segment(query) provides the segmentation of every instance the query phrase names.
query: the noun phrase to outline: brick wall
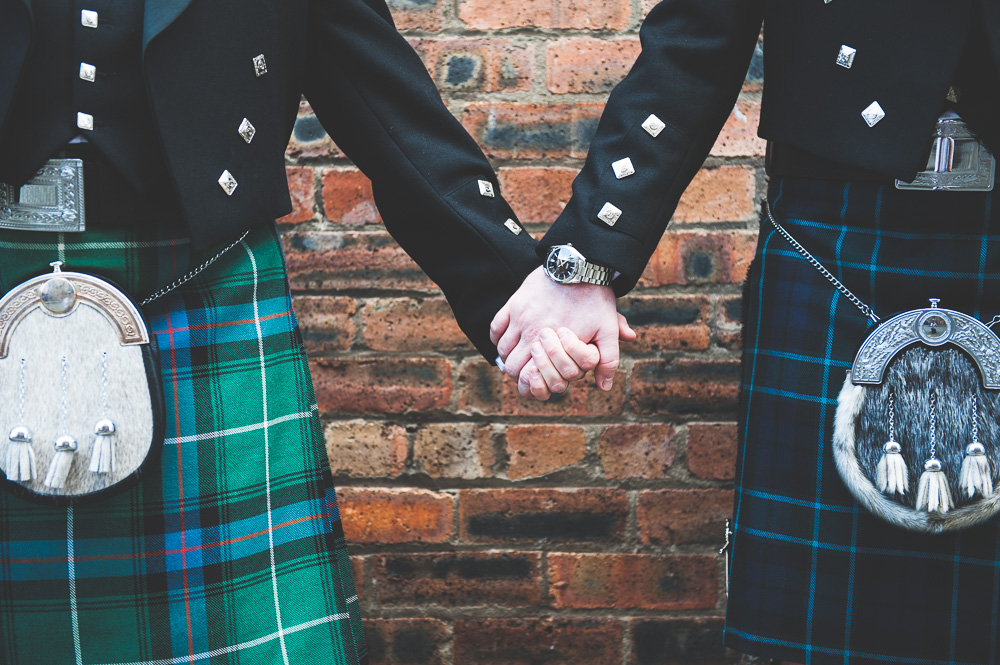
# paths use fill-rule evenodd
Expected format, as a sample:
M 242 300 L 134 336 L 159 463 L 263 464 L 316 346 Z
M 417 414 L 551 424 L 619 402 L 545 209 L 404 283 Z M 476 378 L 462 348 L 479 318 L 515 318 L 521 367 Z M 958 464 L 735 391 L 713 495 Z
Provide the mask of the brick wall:
M 546 404 L 522 400 L 497 370 L 480 359 L 458 330 L 441 295 L 385 233 L 371 197 L 370 184 L 329 141 L 304 102 L 288 154 L 295 211 L 281 221 L 296 307 L 311 357 L 317 392 L 375 665 L 432 664 L 656 665 L 663 663 L 732 663 L 736 656 L 721 649 L 724 570 L 716 554 L 731 507 L 735 455 L 740 289 L 755 243 L 758 200 L 763 193 L 762 142 L 755 136 L 759 107 L 759 58 L 754 58 L 743 93 L 711 155 L 690 187 L 638 288 L 619 303 L 640 337 L 626 347 L 621 373 L 611 394 L 579 383 Z M 482 145 L 499 172 L 504 193 L 533 234 L 541 235 L 562 209 L 609 91 L 638 53 L 637 27 L 653 0 L 389 0 L 396 20 L 435 78 L 450 108 Z

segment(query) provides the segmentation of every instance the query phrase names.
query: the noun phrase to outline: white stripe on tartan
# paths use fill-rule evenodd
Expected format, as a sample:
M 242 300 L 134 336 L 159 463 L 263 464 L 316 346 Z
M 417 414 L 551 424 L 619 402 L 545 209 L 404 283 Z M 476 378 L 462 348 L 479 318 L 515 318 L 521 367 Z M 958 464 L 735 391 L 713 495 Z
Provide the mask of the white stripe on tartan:
M 264 436 L 264 459 L 269 551 L 272 584 L 279 641 L 284 665 L 289 665 L 289 661 L 283 632 L 279 596 L 274 545 L 272 505 L 270 481 L 269 438 L 269 426 L 264 426 L 263 430 Z M 257 334 L 262 390 L 263 423 L 268 423 L 268 402 L 265 355 L 263 344 L 263 333 L 260 323 L 257 293 L 258 281 L 258 273 L 256 261 L 252 251 L 245 240 L 240 240 L 250 259 L 253 271 L 253 296 L 254 318 Z
M 67 510 L 67 553 L 69 590 L 72 628 L 76 665 L 82 665 L 82 653 L 80 637 L 75 576 L 74 517 L 73 505 L 70 505 Z
M 74 251 L 96 249 L 139 249 L 167 247 L 190 244 L 188 238 L 179 238 L 172 240 L 146 241 L 117 241 L 72 243 L 58 242 L 59 259 L 64 261 L 66 249 Z M 1 241 L 0 249 L 45 250 L 51 250 L 52 246 L 50 243 L 36 243 Z
M 259 646 L 279 638 L 279 633 L 275 632 L 249 641 L 203 653 L 181 656 L 173 658 L 150 661 L 138 661 L 127 663 L 105 664 L 101 665 L 176 665 L 214 658 L 214 657 L 236 652 Z M 342 620 L 349 619 L 350 613 L 338 613 L 286 628 L 280 634 L 289 635 L 318 626 Z
M 232 435 L 246 433 L 268 428 L 281 423 L 309 418 L 314 412 L 318 412 L 318 406 L 313 405 L 309 412 L 301 412 L 285 415 L 262 423 L 258 423 L 216 431 L 180 437 L 165 438 L 164 444 L 171 445 L 201 441 Z

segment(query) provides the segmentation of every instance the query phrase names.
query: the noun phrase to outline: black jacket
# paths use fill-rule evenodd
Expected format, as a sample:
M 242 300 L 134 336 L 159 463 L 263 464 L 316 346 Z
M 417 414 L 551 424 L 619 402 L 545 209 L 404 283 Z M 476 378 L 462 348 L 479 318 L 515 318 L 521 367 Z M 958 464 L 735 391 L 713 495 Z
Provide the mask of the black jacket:
M 664 0 L 649 13 L 640 30 L 642 52 L 628 76 L 612 92 L 583 169 L 574 182 L 572 200 L 541 242 L 539 249 L 571 241 L 588 259 L 611 266 L 622 273 L 614 285 L 619 296 L 633 288 L 664 230 L 683 191 L 702 164 L 736 100 L 763 21 L 765 80 L 759 134 L 766 139 L 782 142 L 835 161 L 909 181 L 925 164 L 932 131 L 973 28 L 983 28 L 994 63 L 1000 63 L 1000 2 L 988 0 Z M 636 174 L 617 180 L 610 164 L 629 156 Z M 883 109 L 885 117 L 870 128 L 861 112 L 876 100 Z M 607 201 L 623 212 L 612 227 L 597 216 Z M 640 126 L 651 113 L 667 126 L 654 138 Z M 843 44 L 857 50 L 853 64 L 849 69 L 835 63 Z
M 503 198 L 481 196 L 478 180 L 487 180 L 499 191 L 494 172 L 476 144 L 445 107 L 422 62 L 395 29 L 384 0 L 145 0 L 142 59 L 143 74 L 160 146 L 195 247 L 205 247 L 232 238 L 250 225 L 269 222 L 291 210 L 285 175 L 284 152 L 303 92 L 333 140 L 373 182 L 374 196 L 388 230 L 443 289 L 461 325 L 486 358 L 496 354 L 488 339 L 488 322 L 537 263 L 535 243 L 525 231 L 515 235 L 504 223 L 515 216 Z M 32 40 L 31 0 L 0 0 L 0 128 L 2 132 Z M 239 185 L 230 197 L 217 183 L 224 170 L 229 170 Z M 245 116 L 257 129 L 250 145 L 236 131 Z M 252 60 L 264 55 L 267 73 L 258 77 Z

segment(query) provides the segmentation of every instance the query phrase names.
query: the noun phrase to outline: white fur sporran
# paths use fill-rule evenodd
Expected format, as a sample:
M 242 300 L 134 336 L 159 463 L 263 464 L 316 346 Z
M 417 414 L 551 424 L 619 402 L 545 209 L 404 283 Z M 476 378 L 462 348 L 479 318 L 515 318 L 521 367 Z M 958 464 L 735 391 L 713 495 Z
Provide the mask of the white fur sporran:
M 96 496 L 135 480 L 146 461 L 156 458 L 163 440 L 164 421 L 162 392 L 154 343 L 136 305 L 114 285 L 91 275 L 62 271 L 60 262 L 54 262 L 54 273 L 36 277 L 15 287 L 0 300 L 0 464 L 5 488 L 20 496 L 46 502 L 63 503 Z

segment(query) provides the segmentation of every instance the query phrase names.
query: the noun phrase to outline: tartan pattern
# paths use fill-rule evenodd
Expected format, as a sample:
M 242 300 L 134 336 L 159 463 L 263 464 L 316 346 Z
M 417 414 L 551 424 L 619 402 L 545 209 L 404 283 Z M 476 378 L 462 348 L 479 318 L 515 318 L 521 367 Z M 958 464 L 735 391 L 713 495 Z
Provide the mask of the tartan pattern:
M 856 504 L 837 475 L 830 446 L 837 395 L 854 355 L 871 326 L 862 313 L 789 246 L 765 218 L 746 291 L 739 461 L 725 643 L 740 651 L 808 664 L 844 663 L 979 664 L 997 662 L 1000 625 L 1000 530 L 996 521 L 955 535 L 923 535 L 900 530 L 870 515 Z M 941 298 L 941 305 L 988 320 L 1000 312 L 1000 211 L 994 210 L 992 193 L 901 192 L 887 185 L 788 180 L 771 182 L 769 194 L 775 217 L 840 280 L 884 319 L 899 311 L 927 306 L 927 297 Z
M 112 497 L 66 509 L 38 506 L 0 492 L 0 664 L 82 665 L 203 663 L 356 665 L 367 661 L 355 590 L 328 465 L 307 362 L 291 306 L 279 240 L 273 227 L 257 229 L 192 281 L 145 308 L 147 323 L 158 339 L 166 406 L 166 438 L 162 458 L 135 487 Z M 12 232 L 0 233 L 0 281 L 5 291 L 30 276 L 49 271 L 48 263 L 59 257 L 68 269 L 99 274 L 142 298 L 212 255 L 191 257 L 186 240 L 173 238 L 166 230 L 96 230 L 82 236 Z

